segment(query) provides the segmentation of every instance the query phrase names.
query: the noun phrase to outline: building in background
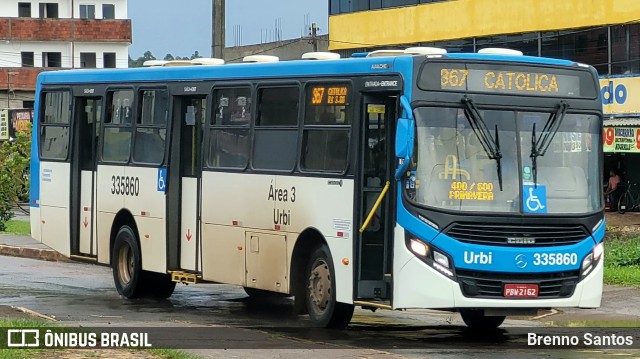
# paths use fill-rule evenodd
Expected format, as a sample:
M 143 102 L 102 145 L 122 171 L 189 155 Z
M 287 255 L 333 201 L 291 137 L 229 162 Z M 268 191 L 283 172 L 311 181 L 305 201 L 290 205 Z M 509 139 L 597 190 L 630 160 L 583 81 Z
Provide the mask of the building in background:
M 486 47 L 505 47 L 520 50 L 526 55 L 560 58 L 586 63 L 594 66 L 601 75 L 640 73 L 640 0 L 604 0 L 594 1 L 572 0 L 458 0 L 454 1 L 428 0 L 329 0 L 329 49 L 347 56 L 354 52 L 374 50 L 384 48 L 405 48 L 411 46 L 431 46 L 444 47 L 450 52 L 473 52 Z
M 526 55 L 560 58 L 588 64 L 596 68 L 601 77 L 601 88 L 605 117 L 604 145 L 605 159 L 605 180 L 609 169 L 617 169 L 626 180 L 640 183 L 640 0 L 602 0 L 594 1 L 572 0 L 455 0 L 329 0 L 329 49 L 345 57 L 357 52 L 418 46 L 440 46 L 451 52 L 474 52 L 487 47 L 502 47 L 520 50 Z
M 0 0 L 0 109 L 33 107 L 36 77 L 39 72 L 64 68 L 120 68 L 128 66 L 128 48 L 132 40 L 131 22 L 127 17 L 127 0 L 99 0 L 88 2 L 73 0 L 46 0 L 40 1 L 18 0 Z

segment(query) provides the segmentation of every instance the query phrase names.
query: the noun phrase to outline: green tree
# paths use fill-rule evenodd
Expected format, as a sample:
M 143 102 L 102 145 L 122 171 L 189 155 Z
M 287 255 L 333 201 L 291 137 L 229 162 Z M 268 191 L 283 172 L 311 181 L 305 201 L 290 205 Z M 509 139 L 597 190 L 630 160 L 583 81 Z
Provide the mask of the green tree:
M 11 142 L 7 141 L 0 143 L 0 232 L 5 230 L 5 222 L 9 220 L 13 217 L 11 206 L 27 199 L 29 194 L 29 173 L 31 138 L 31 127 L 29 126 L 26 131 L 17 133 L 15 141 Z
M 129 58 L 129 67 L 133 68 L 138 67 L 142 67 L 145 61 L 152 60 L 156 60 L 155 56 L 150 52 L 152 51 L 147 51 L 142 55 L 144 56 L 137 58 L 139 59 L 133 60 L 130 55 Z
M 169 54 L 169 53 L 165 55 L 164 60 L 167 61 L 171 61 L 175 60 L 175 59 L 172 54 Z

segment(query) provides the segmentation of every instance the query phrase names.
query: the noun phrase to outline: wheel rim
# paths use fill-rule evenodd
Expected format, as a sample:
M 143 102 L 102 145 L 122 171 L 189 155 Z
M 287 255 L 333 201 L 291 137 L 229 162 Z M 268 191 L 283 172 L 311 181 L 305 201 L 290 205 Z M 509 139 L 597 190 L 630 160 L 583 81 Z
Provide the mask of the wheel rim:
M 316 261 L 310 274 L 309 281 L 309 298 L 315 310 L 320 313 L 324 312 L 327 308 L 331 300 L 331 274 L 327 262 L 321 259 L 321 260 Z
M 132 275 L 134 266 L 134 261 L 133 254 L 131 250 L 130 246 L 125 244 L 120 248 L 118 258 L 118 270 L 119 278 L 122 284 L 127 285 L 131 280 Z

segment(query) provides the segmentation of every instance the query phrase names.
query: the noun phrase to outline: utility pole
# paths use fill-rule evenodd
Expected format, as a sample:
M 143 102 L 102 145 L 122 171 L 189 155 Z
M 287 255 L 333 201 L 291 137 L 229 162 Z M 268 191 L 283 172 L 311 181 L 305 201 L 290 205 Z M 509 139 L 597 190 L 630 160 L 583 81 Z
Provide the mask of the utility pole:
M 212 0 L 212 38 L 211 53 L 213 58 L 223 58 L 223 52 L 225 45 L 225 0 Z
M 309 45 L 310 43 L 313 47 L 313 51 L 316 52 L 318 51 L 317 28 L 318 30 L 317 25 L 315 22 L 311 24 L 310 32 L 311 38 L 309 41 Z

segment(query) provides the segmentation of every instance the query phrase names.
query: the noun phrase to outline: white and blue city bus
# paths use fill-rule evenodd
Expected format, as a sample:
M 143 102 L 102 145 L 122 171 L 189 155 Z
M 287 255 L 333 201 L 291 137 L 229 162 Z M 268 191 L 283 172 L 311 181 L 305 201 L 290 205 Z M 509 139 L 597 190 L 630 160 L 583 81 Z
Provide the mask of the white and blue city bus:
M 314 326 L 343 327 L 350 322 L 354 307 L 397 309 L 426 308 L 459 311 L 468 326 L 497 328 L 510 313 L 532 313 L 541 308 L 568 307 L 594 308 L 600 305 L 603 281 L 602 114 L 597 75 L 592 67 L 568 61 L 524 56 L 497 50 L 476 54 L 450 54 L 435 48 L 412 48 L 402 52 L 372 53 L 342 60 L 329 53 L 305 54 L 306 60 L 279 62 L 265 55 L 247 58 L 251 63 L 184 66 L 159 66 L 133 69 L 75 70 L 40 73 L 37 83 L 31 173 L 31 228 L 33 237 L 69 257 L 112 266 L 116 290 L 124 297 L 171 296 L 177 282 L 216 282 L 242 286 L 252 298 L 278 293 L 293 296 L 297 313 L 308 313 Z

